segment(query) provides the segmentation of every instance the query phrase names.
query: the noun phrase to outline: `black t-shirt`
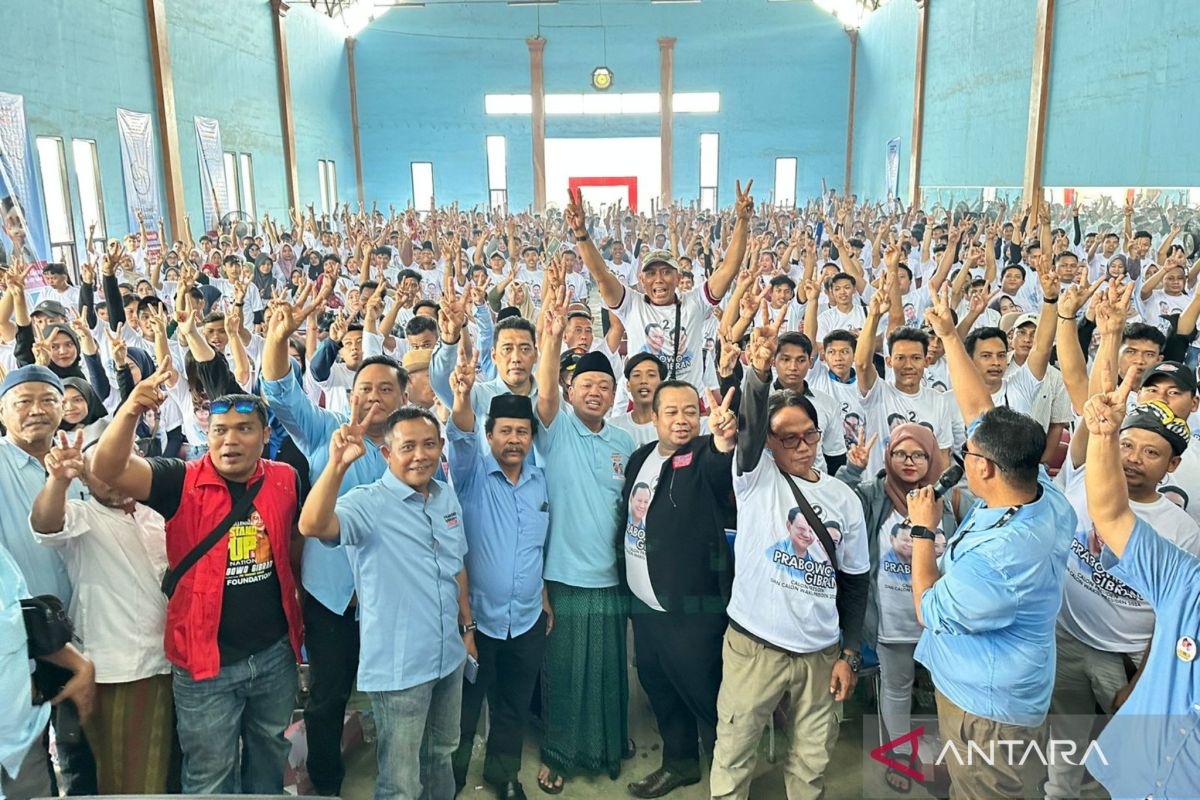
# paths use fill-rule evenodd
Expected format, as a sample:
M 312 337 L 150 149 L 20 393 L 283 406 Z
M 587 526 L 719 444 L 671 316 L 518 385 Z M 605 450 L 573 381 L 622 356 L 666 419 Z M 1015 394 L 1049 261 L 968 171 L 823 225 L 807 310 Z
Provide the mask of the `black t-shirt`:
M 275 567 L 275 559 L 262 517 L 252 504 L 244 519 L 236 522 L 229 529 L 227 564 L 218 637 L 221 665 L 237 662 L 272 645 L 289 632 L 283 608 L 281 590 Z M 177 513 L 182 495 L 187 463 L 179 459 L 149 458 L 152 475 L 150 495 L 145 503 L 168 520 Z M 246 484 L 226 480 L 232 503 L 236 503 L 246 490 Z M 199 536 L 207 536 L 209 529 L 201 532 Z M 287 559 L 288 553 L 277 556 Z

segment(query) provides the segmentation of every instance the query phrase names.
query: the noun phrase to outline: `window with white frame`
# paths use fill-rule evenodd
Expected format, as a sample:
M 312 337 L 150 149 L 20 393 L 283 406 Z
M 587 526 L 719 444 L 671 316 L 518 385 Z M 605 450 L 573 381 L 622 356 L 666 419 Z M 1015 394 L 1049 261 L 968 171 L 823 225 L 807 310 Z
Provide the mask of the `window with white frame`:
M 92 230 L 92 240 L 85 244 L 89 249 L 95 242 L 105 242 L 107 233 L 104 212 L 103 195 L 98 160 L 97 146 L 95 140 L 81 139 L 72 139 L 73 160 L 78 186 L 84 233 Z
M 252 155 L 243 153 L 238 156 L 239 174 L 240 209 L 252 219 L 256 217 L 256 208 L 253 175 Z
M 336 167 L 334 160 L 322 159 L 318 161 L 320 206 L 323 214 L 335 214 L 338 203 Z
M 658 114 L 660 110 L 659 94 L 655 92 L 606 93 L 549 93 L 544 96 L 545 112 L 548 116 L 569 115 L 639 115 Z M 672 113 L 716 113 L 720 111 L 720 94 L 716 92 L 679 92 L 672 95 Z M 532 98 L 530 94 L 485 94 L 485 113 L 489 115 L 530 115 L 532 110 Z
M 700 138 L 700 167 L 699 171 L 700 179 L 700 207 L 704 210 L 716 210 L 718 206 L 718 175 L 719 133 L 701 133 Z
M 413 205 L 416 211 L 422 213 L 431 211 L 434 194 L 433 166 L 431 162 L 411 162 L 411 170 L 413 197 Z
M 776 158 L 775 165 L 774 201 L 775 207 L 790 208 L 795 206 L 797 170 L 797 159 L 793 157 Z
M 67 264 L 70 269 L 77 263 L 74 252 L 75 238 L 63 140 L 59 137 L 38 136 L 36 140 L 36 147 L 51 249 L 50 260 Z
M 504 136 L 494 135 L 486 137 L 486 145 L 489 197 L 489 207 L 493 209 L 501 209 L 507 206 L 506 140 Z
M 219 210 L 222 217 L 227 213 L 240 210 L 238 183 L 238 162 L 236 153 L 226 152 L 223 155 L 223 166 L 225 179 L 226 193 L 225 198 L 221 198 L 223 207 Z

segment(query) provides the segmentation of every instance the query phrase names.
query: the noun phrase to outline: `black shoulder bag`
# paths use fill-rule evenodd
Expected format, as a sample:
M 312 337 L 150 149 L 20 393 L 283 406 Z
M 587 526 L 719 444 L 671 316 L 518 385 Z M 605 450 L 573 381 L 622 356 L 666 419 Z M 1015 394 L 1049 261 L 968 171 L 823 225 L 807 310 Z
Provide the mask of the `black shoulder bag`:
M 162 593 L 170 600 L 180 580 L 225 534 L 231 526 L 247 514 L 265 479 L 248 486 L 238 501 L 233 504 L 230 511 L 220 523 L 180 561 L 174 569 L 169 568 L 164 574 L 161 585 Z

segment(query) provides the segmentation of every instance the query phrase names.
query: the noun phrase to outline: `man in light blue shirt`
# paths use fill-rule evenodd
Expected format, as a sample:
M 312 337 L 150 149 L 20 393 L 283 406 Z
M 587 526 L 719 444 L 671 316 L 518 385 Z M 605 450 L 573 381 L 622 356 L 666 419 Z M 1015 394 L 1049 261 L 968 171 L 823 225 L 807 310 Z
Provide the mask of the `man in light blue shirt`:
M 370 695 L 378 732 L 376 800 L 423 797 L 452 798 L 455 792 L 451 757 L 458 744 L 464 659 L 475 651 L 464 565 L 466 546 L 460 506 L 451 488 L 433 477 L 439 467 L 443 443 L 437 419 L 428 411 L 407 405 L 391 414 L 381 452 L 388 462 L 388 471 L 374 483 L 359 486 L 339 498 L 341 485 L 351 466 L 368 452 L 364 437 L 371 421 L 368 411 L 334 432 L 329 446 L 329 459 L 309 495 L 300 519 L 300 533 L 352 549 L 361 616 L 362 646 L 358 671 L 358 687 Z
M 41 743 L 51 711 L 50 702 L 32 703 L 31 675 L 26 631 L 20 602 L 30 595 L 20 570 L 5 548 L 0 545 L 0 721 L 0 800 L 6 796 L 18 798 L 50 795 L 48 754 Z M 81 720 L 86 720 L 93 710 L 96 690 L 94 664 L 68 643 L 58 651 L 41 659 L 69 670 L 72 676 L 55 702 L 71 701 L 75 704 Z
M 635 447 L 631 435 L 605 421 L 614 401 L 616 382 L 610 360 L 600 352 L 588 352 L 577 361 L 567 392 L 571 408 L 562 408 L 558 384 L 559 358 L 567 308 L 561 269 L 547 270 L 543 298 L 544 331 L 537 380 L 542 389 L 536 400 L 538 450 L 547 476 L 551 512 L 545 571 L 550 605 L 556 610 L 555 629 L 546 646 L 546 672 L 554 678 L 546 684 L 544 763 L 538 780 L 543 789 L 559 789 L 565 776 L 582 768 L 607 772 L 613 779 L 619 774 L 622 756 L 628 754 L 627 723 L 626 605 L 619 584 L 617 565 L 617 531 L 626 464 Z
M 310 665 L 311 689 L 304 713 L 308 740 L 307 770 L 318 793 L 338 795 L 344 775 L 341 746 L 346 705 L 351 694 L 360 646 L 358 610 L 353 603 L 355 588 L 349 549 L 325 547 L 313 540 L 304 543 L 301 574 L 306 648 Z M 329 456 L 328 444 L 334 432 L 347 421 L 344 415 L 315 406 L 292 373 L 286 343 L 306 310 L 290 306 L 270 316 L 262 358 L 263 392 L 274 414 L 310 465 L 310 478 L 314 483 L 325 467 Z M 386 434 L 386 417 L 406 402 L 407 375 L 397 363 L 384 355 L 362 359 L 351 387 L 352 403 L 363 410 L 379 408 L 364 436 L 365 455 L 350 466 L 340 491 L 375 482 L 388 468 L 380 447 Z
M 469 601 L 478 627 L 475 637 L 479 658 L 477 679 L 464 683 L 460 743 L 454 758 L 456 787 L 464 787 L 483 698 L 488 698 L 489 728 L 483 779 L 495 789 L 500 800 L 523 796 L 523 789 L 517 779 L 520 768 L 524 726 L 552 623 L 542 577 L 545 545 L 550 517 L 545 475 L 540 467 L 525 462 L 534 442 L 534 411 L 529 397 L 507 393 L 493 397 L 484 428 L 488 449 L 480 449 L 470 397 L 478 357 L 460 362 L 452 377 L 455 398 L 452 416 L 447 428 L 450 446 L 450 466 L 456 492 L 463 507 L 468 549 L 466 560 L 470 581 Z
M 924 628 L 914 657 L 928 668 L 935 684 L 941 737 L 960 758 L 946 757 L 954 797 L 1039 797 L 1047 766 L 1038 758 L 1023 758 L 1028 743 L 1045 749 L 1046 721 L 1054 679 L 1056 620 L 1061 601 L 1067 556 L 1076 521 L 1073 508 L 1039 465 L 1045 442 L 1045 432 L 1033 418 L 1004 407 L 993 408 L 991 395 L 966 352 L 944 296 L 937 298 L 925 316 L 943 342 L 957 402 L 968 425 L 968 439 L 962 453 L 967 486 L 980 500 L 949 539 L 939 568 L 934 551 L 934 532 L 942 518 L 941 501 L 934 498 L 931 486 L 910 493 L 908 505 L 913 537 L 912 588 L 918 619 Z M 972 747 L 999 754 L 985 763 L 972 763 L 967 754 Z M 997 747 L 1002 740 L 1025 743 L 1008 752 Z
M 480 340 L 474 344 L 482 362 L 482 351 L 487 348 L 498 372 L 495 379 L 475 383 L 471 392 L 471 403 L 476 419 L 481 421 L 487 417 L 491 400 L 496 395 L 509 393 L 528 396 L 536 402 L 538 394 L 533 372 L 538 353 L 535 328 L 531 321 L 518 316 L 502 319 L 494 328 L 494 345 L 491 336 L 491 324 L 480 324 Z M 458 363 L 460 338 L 463 334 L 463 299 L 446 295 L 442 303 L 447 309 L 440 322 L 440 342 L 434 351 L 429 370 L 430 382 L 438 399 L 447 407 L 454 403 L 451 376 Z M 480 319 L 491 312 L 484 305 L 477 314 Z M 486 442 L 480 437 L 480 447 L 486 450 Z
M 1098 537 L 1120 560 L 1111 573 L 1145 598 L 1156 614 L 1149 654 L 1142 664 L 1132 692 L 1086 755 L 1086 767 L 1114 797 L 1194 798 L 1200 790 L 1200 576 L 1200 559 L 1161 536 L 1131 510 L 1122 464 L 1119 436 L 1136 370 L 1132 370 L 1118 389 L 1091 396 L 1083 411 L 1089 435 L 1085 480 L 1089 514 Z M 1186 432 L 1186 424 L 1176 416 L 1167 422 Z
M 30 531 L 28 520 L 34 499 L 45 484 L 46 476 L 42 461 L 51 448 L 63 414 L 63 385 L 60 378 L 44 366 L 29 365 L 12 371 L 5 377 L 0 393 L 0 417 L 7 434 L 0 441 L 0 542 L 20 568 L 31 595 L 53 594 L 66 606 L 70 604 L 72 589 L 65 565 L 57 552 L 38 543 Z M 69 496 L 85 496 L 76 480 Z

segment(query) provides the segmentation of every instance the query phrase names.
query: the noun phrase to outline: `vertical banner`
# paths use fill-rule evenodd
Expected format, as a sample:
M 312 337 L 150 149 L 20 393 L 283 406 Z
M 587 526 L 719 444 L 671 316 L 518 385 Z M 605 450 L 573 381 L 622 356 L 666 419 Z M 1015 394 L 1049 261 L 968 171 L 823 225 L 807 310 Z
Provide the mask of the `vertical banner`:
M 205 230 L 209 231 L 216 230 L 227 199 L 227 192 L 223 152 L 220 129 L 218 120 L 197 115 L 194 119 L 204 215 Z
M 117 119 L 120 142 L 125 192 L 127 201 L 128 223 L 130 232 L 138 230 L 137 212 L 142 212 L 148 236 L 147 248 L 154 250 L 162 246 L 157 240 L 157 228 L 162 215 L 162 208 L 154 143 L 154 129 L 151 114 L 117 108 Z
M 20 245 L 26 261 L 36 264 L 49 257 L 49 242 L 45 222 L 44 207 L 37 168 L 31 142 L 28 136 L 22 96 L 0 92 L 0 222 L 0 260 L 7 261 L 15 249 L 14 237 L 23 240 Z M 40 274 L 40 269 L 31 270 L 31 279 L 34 272 Z
M 885 176 L 886 182 L 886 199 L 890 200 L 899 197 L 899 171 L 900 149 L 900 138 L 896 137 L 888 141 L 886 148 Z

